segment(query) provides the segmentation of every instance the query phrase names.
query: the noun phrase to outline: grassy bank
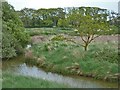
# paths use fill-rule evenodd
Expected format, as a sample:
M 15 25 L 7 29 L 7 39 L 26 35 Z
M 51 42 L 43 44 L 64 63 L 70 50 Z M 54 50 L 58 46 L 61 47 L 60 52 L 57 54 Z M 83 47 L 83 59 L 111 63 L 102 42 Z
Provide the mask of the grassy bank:
M 89 46 L 89 50 L 88 51 L 84 51 L 82 47 L 76 44 L 70 42 L 58 41 L 52 41 L 50 42 L 41 44 L 37 44 L 33 45 L 32 49 L 33 55 L 36 58 L 31 60 L 26 60 L 26 62 L 31 62 L 33 65 L 33 63 L 39 67 L 41 67 L 49 71 L 56 72 L 61 74 L 70 75 L 75 75 L 91 77 L 98 79 L 102 79 L 112 81 L 117 81 L 118 77 L 118 53 L 117 44 L 115 43 L 94 43 Z
M 66 88 L 67 86 L 61 84 L 55 83 L 57 82 L 52 82 L 41 79 L 39 79 L 31 77 L 19 75 L 12 74 L 7 72 L 8 73 L 4 72 L 6 73 L 3 73 L 3 78 L 2 87 L 5 88 Z

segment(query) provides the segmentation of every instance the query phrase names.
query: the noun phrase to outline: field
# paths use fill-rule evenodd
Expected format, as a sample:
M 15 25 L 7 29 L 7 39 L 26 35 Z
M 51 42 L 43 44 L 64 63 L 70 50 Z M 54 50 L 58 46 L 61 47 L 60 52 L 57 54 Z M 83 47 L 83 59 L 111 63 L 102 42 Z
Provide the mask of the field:
M 63 34 L 73 36 L 79 36 L 79 34 L 75 33 L 74 29 L 72 28 L 59 28 L 55 27 L 57 28 L 26 28 L 26 32 L 31 36 L 40 35 L 54 35 Z M 118 28 L 111 28 L 116 32 L 112 34 L 116 34 L 118 32 Z M 109 36 L 109 33 L 108 34 Z
M 53 35 L 62 34 L 75 35 L 76 34 L 73 30 L 72 28 L 67 28 L 63 29 L 59 28 L 26 28 L 26 32 L 29 33 L 30 36 L 39 35 Z

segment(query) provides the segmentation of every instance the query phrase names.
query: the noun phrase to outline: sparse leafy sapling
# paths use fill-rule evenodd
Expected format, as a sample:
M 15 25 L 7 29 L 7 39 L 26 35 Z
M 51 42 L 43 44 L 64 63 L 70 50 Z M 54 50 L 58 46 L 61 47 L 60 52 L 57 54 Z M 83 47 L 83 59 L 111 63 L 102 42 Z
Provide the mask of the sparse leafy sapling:
M 94 8 L 90 7 L 84 7 L 82 8 L 81 8 L 75 11 L 74 12 L 73 14 L 69 16 L 69 18 L 70 22 L 75 29 L 75 33 L 76 31 L 78 35 L 79 34 L 83 42 L 82 46 L 83 46 L 85 51 L 87 51 L 89 45 L 93 40 L 101 35 L 106 34 L 110 31 L 109 25 L 107 21 L 107 15 L 108 17 L 106 9 L 95 8 L 94 6 Z M 80 12 L 83 11 L 85 12 Z

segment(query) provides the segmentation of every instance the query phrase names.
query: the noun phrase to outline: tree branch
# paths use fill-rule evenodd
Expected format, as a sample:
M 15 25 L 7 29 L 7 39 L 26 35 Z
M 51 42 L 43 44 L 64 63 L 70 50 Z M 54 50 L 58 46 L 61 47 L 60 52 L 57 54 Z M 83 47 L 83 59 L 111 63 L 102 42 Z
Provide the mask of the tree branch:
M 100 36 L 100 35 L 95 36 L 97 37 L 93 37 L 93 39 L 94 39 Z
M 92 35 L 91 40 L 90 39 L 89 43 L 95 39 L 96 38 L 100 36 L 101 35 L 98 35 L 94 37 L 94 35 Z
M 82 40 L 82 42 L 83 40 L 85 44 L 86 42 L 83 37 L 81 33 L 80 36 Z

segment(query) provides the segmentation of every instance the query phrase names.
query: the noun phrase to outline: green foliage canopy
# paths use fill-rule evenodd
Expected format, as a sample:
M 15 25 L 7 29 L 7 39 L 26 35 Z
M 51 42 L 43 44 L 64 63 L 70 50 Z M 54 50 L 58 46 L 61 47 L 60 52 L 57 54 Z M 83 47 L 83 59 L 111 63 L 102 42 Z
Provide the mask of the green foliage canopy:
M 95 7 L 81 7 L 77 9 L 72 8 L 74 9 L 70 11 L 68 17 L 69 23 L 70 23 L 72 27 L 76 28 L 78 30 L 78 34 L 79 33 L 81 38 L 84 43 L 82 46 L 86 49 L 84 50 L 87 50 L 88 45 L 97 37 L 104 34 L 108 34 L 112 29 L 110 29 L 109 24 L 107 21 L 107 15 L 108 17 L 107 11 L 106 9 L 102 9 Z
M 2 24 L 3 22 L 2 29 L 2 37 L 3 35 L 2 40 L 2 58 L 9 58 L 17 55 L 17 52 L 22 52 L 19 50 L 23 50 L 22 49 L 26 44 L 28 41 L 29 36 L 24 32 L 23 24 L 22 23 L 15 11 L 13 7 L 14 6 L 12 6 L 6 2 L 3 2 L 2 5 L 2 13 L 3 11 L 2 20 Z

